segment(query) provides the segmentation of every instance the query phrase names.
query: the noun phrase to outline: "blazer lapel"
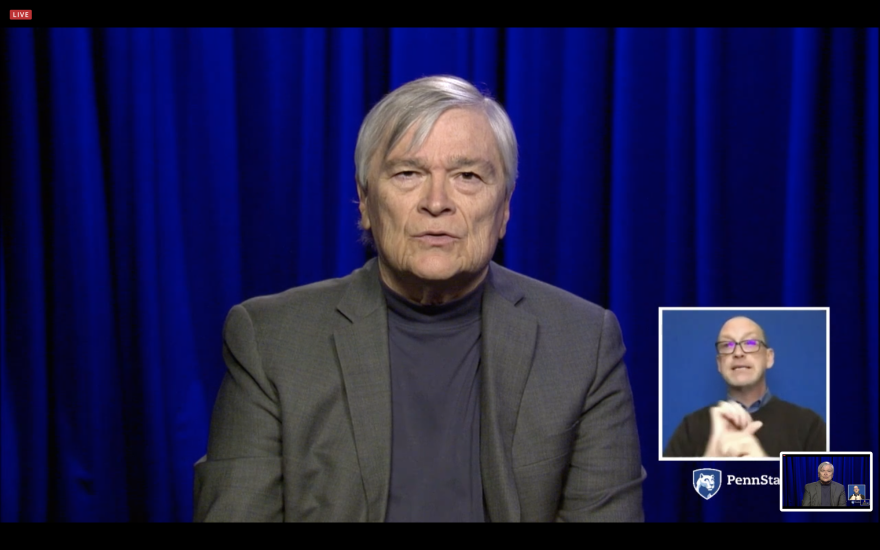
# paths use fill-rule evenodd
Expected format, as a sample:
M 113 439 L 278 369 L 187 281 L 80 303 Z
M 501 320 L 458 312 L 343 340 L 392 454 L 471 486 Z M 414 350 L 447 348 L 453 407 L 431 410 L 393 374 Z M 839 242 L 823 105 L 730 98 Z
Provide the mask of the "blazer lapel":
M 522 299 L 522 292 L 506 272 L 493 263 L 490 267 L 489 276 L 484 293 L 482 313 L 481 400 L 481 472 L 486 506 L 490 520 L 494 522 L 516 522 L 522 518 L 512 465 L 512 449 L 519 407 L 531 367 L 537 336 L 537 321 L 534 316 L 517 308 L 516 304 Z
M 346 292 L 337 309 L 350 320 L 352 324 L 336 329 L 334 336 L 344 382 L 344 390 L 350 411 L 358 460 L 367 499 L 367 521 L 378 522 L 385 521 L 390 479 L 391 447 L 391 401 L 390 364 L 388 347 L 387 310 L 378 279 L 378 268 L 374 260 L 367 264 Z

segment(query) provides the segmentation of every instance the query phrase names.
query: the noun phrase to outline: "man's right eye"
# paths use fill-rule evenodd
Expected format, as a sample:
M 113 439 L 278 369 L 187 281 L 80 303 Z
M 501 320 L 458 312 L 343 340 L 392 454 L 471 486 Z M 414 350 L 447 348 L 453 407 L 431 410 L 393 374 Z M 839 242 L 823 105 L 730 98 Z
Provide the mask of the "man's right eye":
M 732 353 L 733 348 L 736 346 L 736 343 L 731 341 L 718 341 L 716 347 L 717 353 L 722 354 L 727 354 Z

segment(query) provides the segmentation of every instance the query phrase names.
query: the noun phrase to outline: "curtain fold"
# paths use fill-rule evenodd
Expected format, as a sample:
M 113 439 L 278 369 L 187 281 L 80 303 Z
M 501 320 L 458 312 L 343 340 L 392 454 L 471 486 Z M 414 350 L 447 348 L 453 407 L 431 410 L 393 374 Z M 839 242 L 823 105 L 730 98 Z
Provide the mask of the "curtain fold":
M 859 326 L 863 327 L 864 343 L 852 349 L 856 350 L 865 349 L 864 356 L 857 358 L 853 365 L 865 365 L 864 372 L 868 381 L 866 388 L 879 387 L 880 362 L 878 364 L 878 280 L 878 227 L 878 190 L 880 179 L 878 172 L 878 124 L 880 120 L 877 97 L 880 97 L 878 87 L 878 28 L 872 28 L 867 31 L 866 44 L 857 43 L 857 55 L 863 55 L 866 61 L 862 67 L 858 67 L 858 73 L 865 83 L 863 96 L 857 90 L 853 92 L 863 100 L 863 117 L 859 123 L 859 141 L 863 143 L 864 175 L 863 179 L 861 219 L 857 223 L 861 230 L 859 235 L 863 244 L 861 251 L 864 268 L 861 276 L 863 293 L 861 300 L 863 314 L 857 317 Z M 867 407 L 866 414 L 868 418 L 867 426 L 862 422 L 859 427 L 866 427 L 871 449 L 876 451 L 880 437 L 880 426 L 878 422 L 878 407 Z M 873 477 L 879 479 L 876 463 Z M 841 286 L 850 284 L 841 280 Z
M 40 162 L 40 132 L 42 128 L 39 111 L 36 54 L 33 32 L 10 33 L 2 46 L 8 63 L 2 75 L 9 83 L 2 90 L 5 105 L 16 105 L 16 116 L 4 115 L 2 175 L 5 183 L 1 186 L 3 210 L 2 238 L 3 266 L 2 371 L 0 381 L 2 385 L 2 521 L 12 521 L 24 517 L 38 522 L 47 519 L 49 414 L 48 331 L 46 285 L 45 235 L 41 196 L 43 173 Z M 7 215 L 13 204 L 16 216 Z

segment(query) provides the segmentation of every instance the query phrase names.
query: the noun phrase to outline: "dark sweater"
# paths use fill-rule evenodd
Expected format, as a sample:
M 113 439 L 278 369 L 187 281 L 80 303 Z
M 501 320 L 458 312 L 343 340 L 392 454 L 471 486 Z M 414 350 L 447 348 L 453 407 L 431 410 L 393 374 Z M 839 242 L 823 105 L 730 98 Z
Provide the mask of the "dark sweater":
M 755 433 L 756 437 L 769 457 L 777 456 L 782 452 L 826 452 L 826 425 L 818 415 L 813 411 L 782 400 L 774 396 L 769 402 L 751 415 L 753 420 L 763 422 L 763 426 Z M 710 407 L 706 407 L 686 416 L 677 428 L 664 451 L 664 457 L 702 457 L 706 449 L 711 429 Z
M 391 376 L 392 436 L 390 481 L 386 522 L 481 522 L 485 520 L 480 462 L 480 373 L 482 285 L 465 297 L 442 305 L 418 305 L 395 293 L 382 283 L 388 307 L 389 354 Z

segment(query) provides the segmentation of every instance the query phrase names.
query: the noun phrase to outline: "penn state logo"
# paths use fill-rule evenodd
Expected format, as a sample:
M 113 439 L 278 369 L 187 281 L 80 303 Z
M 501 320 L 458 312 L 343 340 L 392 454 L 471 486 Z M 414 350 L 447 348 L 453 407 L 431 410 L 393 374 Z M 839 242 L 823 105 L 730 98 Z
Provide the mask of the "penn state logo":
M 705 499 L 708 500 L 717 494 L 721 487 L 722 477 L 722 471 L 715 469 L 701 469 L 693 471 L 693 486 L 696 492 Z

